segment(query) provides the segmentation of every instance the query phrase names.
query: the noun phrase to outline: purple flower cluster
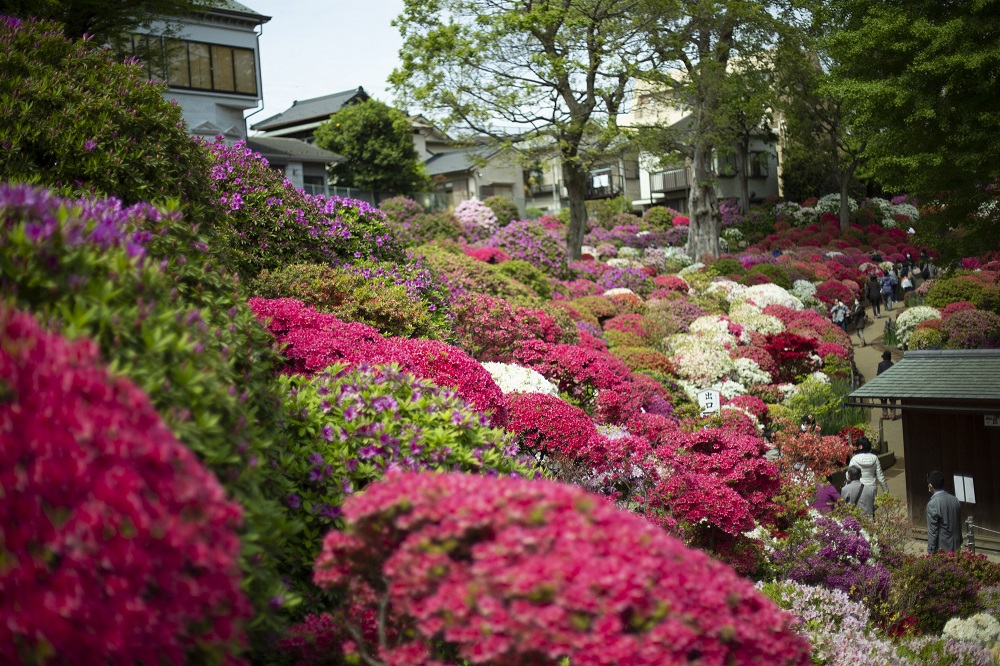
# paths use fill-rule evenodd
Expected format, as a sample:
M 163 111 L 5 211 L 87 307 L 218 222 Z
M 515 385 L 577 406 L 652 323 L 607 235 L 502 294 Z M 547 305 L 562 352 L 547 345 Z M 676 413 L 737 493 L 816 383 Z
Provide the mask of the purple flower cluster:
M 644 297 L 653 291 L 654 285 L 649 275 L 641 269 L 631 268 L 613 268 L 604 272 L 597 280 L 598 285 L 607 290 L 619 288 L 626 288 Z
M 513 221 L 493 233 L 486 242 L 487 246 L 503 249 L 511 259 L 524 260 L 555 278 L 568 278 L 566 243 L 559 233 L 542 228 L 536 221 L 529 220 Z

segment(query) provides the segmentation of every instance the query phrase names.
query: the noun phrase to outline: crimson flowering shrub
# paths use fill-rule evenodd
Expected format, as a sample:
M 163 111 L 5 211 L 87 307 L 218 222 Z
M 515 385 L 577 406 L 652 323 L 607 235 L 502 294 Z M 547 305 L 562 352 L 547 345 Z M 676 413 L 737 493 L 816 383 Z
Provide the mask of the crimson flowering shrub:
M 967 301 L 956 301 L 945 306 L 941 311 L 941 321 L 946 320 L 956 313 L 961 311 L 977 309 L 974 304 Z
M 579 331 L 579 338 L 577 345 L 581 347 L 599 352 L 608 352 L 608 346 L 603 340 L 597 337 L 589 330 L 582 327 L 586 325 L 581 322 L 578 323 Z
M 776 376 L 777 370 L 777 365 L 772 355 L 765 350 L 762 346 L 750 345 L 752 346 L 738 346 L 734 347 L 729 350 L 730 357 L 734 360 L 741 358 L 746 358 L 755 361 L 761 369 L 769 374 L 772 378 Z
M 537 393 L 514 393 L 509 395 L 509 415 L 506 429 L 517 435 L 520 446 L 540 460 L 547 456 L 560 455 L 574 458 L 582 455 L 591 439 L 597 435 L 596 426 L 584 411 L 555 396 Z
M 565 287 L 569 299 L 575 299 L 590 296 L 597 296 L 603 293 L 603 289 L 599 287 L 593 280 L 581 278 L 558 283 Z
M 948 336 L 947 349 L 989 349 L 1000 348 L 1000 315 L 990 312 L 979 310 L 964 310 L 953 314 L 949 319 L 941 324 L 940 330 Z
M 793 466 L 802 463 L 821 479 L 843 466 L 844 461 L 849 459 L 854 452 L 854 448 L 845 438 L 838 436 L 825 436 L 815 429 L 811 429 L 804 432 L 792 422 L 785 422 L 775 431 L 774 440 L 783 455 L 775 462 L 777 466 L 788 479 L 794 472 Z
M 685 280 L 679 276 L 675 275 L 662 275 L 653 278 L 653 285 L 659 289 L 678 292 L 684 294 L 689 293 L 689 286 Z
M 0 571 L 0 661 L 7 663 L 40 663 L 50 659 L 69 664 L 118 663 L 185 663 L 192 661 L 232 659 L 245 643 L 245 624 L 252 608 L 242 590 L 239 564 L 241 508 L 227 497 L 220 483 L 168 430 L 144 394 L 129 380 L 114 376 L 100 364 L 98 347 L 88 340 L 69 342 L 45 331 L 27 314 L 0 308 L 0 486 L 3 490 L 0 517 L 4 565 Z
M 672 415 L 673 409 L 670 394 L 660 383 L 651 378 L 641 375 L 632 375 L 631 379 L 619 390 L 610 391 L 606 390 L 598 393 L 594 415 L 598 421 L 605 424 L 624 425 L 636 414 L 645 412 L 664 415 Z
M 611 301 L 615 308 L 616 315 L 631 314 L 644 314 L 646 306 L 645 303 L 641 297 L 633 293 L 620 293 L 607 296 L 605 297 Z
M 481 411 L 488 413 L 494 426 L 501 428 L 506 421 L 506 405 L 502 392 L 485 368 L 459 348 L 434 340 L 395 338 L 382 338 L 374 328 L 363 324 L 346 323 L 331 315 L 325 314 L 292 299 L 273 300 L 253 298 L 247 304 L 268 327 L 288 360 L 287 369 L 295 373 L 314 374 L 336 363 L 377 365 L 395 363 L 403 370 L 443 387 L 453 388 L 457 394 Z
M 622 390 L 630 380 L 630 371 L 624 363 L 611 355 L 574 345 L 553 344 L 535 340 L 524 341 L 514 352 L 514 361 L 519 364 L 534 369 L 559 388 L 573 403 L 585 409 L 592 409 L 599 390 Z
M 246 280 L 254 278 L 264 269 L 272 270 L 293 263 L 331 264 L 364 259 L 398 262 L 405 260 L 402 245 L 391 231 L 382 212 L 364 202 L 338 197 L 311 196 L 296 188 L 242 141 L 231 146 L 222 141 L 205 144 L 212 159 L 211 180 L 221 206 L 225 209 L 232 252 L 227 257 L 231 269 Z
M 781 382 L 793 382 L 797 377 L 811 372 L 818 368 L 813 358 L 816 352 L 817 346 L 815 342 L 797 334 L 788 332 L 777 333 L 766 337 L 765 351 L 772 357 L 776 366 L 776 375 L 775 380 Z
M 386 664 L 413 665 L 464 661 L 502 665 L 536 661 L 599 664 L 659 664 L 686 661 L 693 655 L 723 663 L 809 664 L 809 645 L 793 631 L 791 619 L 723 565 L 686 548 L 653 525 L 575 487 L 547 482 L 447 474 L 398 474 L 374 485 L 345 504 L 347 531 L 328 534 L 314 576 L 320 586 L 341 592 L 349 603 L 373 613 L 384 607 L 380 629 L 386 639 L 370 643 L 346 613 L 334 619 L 350 624 L 356 642 L 343 646 L 345 652 L 369 654 Z
M 491 247 L 479 248 L 464 246 L 463 249 L 466 255 L 474 259 L 490 264 L 498 264 L 511 260 L 508 254 L 500 249 Z
M 646 339 L 649 335 L 647 330 L 644 325 L 645 319 L 642 315 L 634 314 L 626 314 L 613 317 L 604 322 L 603 328 L 606 332 L 614 330 L 632 334 L 641 339 Z
M 264 466 L 264 491 L 305 523 L 305 528 L 290 537 L 282 553 L 282 573 L 306 602 L 294 610 L 299 613 L 323 608 L 318 591 L 310 584 L 311 564 L 319 554 L 322 535 L 342 525 L 340 514 L 344 498 L 360 491 L 390 470 L 454 470 L 533 477 L 535 471 L 529 457 L 518 457 L 519 449 L 505 432 L 487 427 L 484 417 L 452 391 L 388 366 L 348 368 L 338 363 L 317 376 L 281 376 L 285 433 L 283 445 Z
M 481 294 L 467 294 L 453 302 L 455 344 L 479 361 L 509 362 L 518 343 L 523 340 L 539 340 L 551 343 L 558 343 L 562 336 L 562 329 L 545 311 L 515 306 L 504 300 Z
M 503 250 L 512 259 L 524 260 L 555 278 L 565 279 L 570 277 L 566 244 L 563 236 L 556 232 L 548 230 L 531 220 L 522 220 L 512 222 L 496 231 L 487 239 L 486 245 Z
M 769 410 L 767 404 L 759 398 L 747 395 L 738 395 L 729 400 L 724 404 L 736 407 L 746 411 L 763 423 L 767 419 Z
M 820 300 L 828 305 L 832 304 L 834 299 L 838 299 L 845 303 L 851 303 L 857 292 L 845 285 L 841 280 L 831 279 L 823 282 L 817 285 L 815 296 Z

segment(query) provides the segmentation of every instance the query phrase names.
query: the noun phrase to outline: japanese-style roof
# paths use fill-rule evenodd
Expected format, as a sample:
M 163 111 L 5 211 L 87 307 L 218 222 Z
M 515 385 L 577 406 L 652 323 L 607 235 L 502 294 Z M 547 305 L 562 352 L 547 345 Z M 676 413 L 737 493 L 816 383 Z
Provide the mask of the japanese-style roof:
M 333 114 L 347 104 L 355 100 L 363 101 L 370 98 L 360 85 L 358 88 L 348 90 L 320 97 L 295 101 L 292 106 L 283 112 L 252 125 L 251 129 L 257 131 L 266 131 L 275 130 L 291 126 L 324 122 Z
M 880 398 L 950 401 L 1000 402 L 1000 350 L 916 350 L 906 352 L 903 359 L 884 372 L 850 394 L 844 403 L 848 405 L 860 405 L 864 399 L 876 399 Z
M 278 137 L 251 137 L 247 139 L 247 147 L 260 154 L 270 161 L 283 160 L 290 160 L 311 163 L 329 163 L 346 161 L 345 157 L 297 139 Z
M 480 162 L 496 153 L 496 149 L 484 149 L 481 145 L 438 153 L 429 158 L 424 164 L 430 176 L 452 173 L 467 172 L 473 170 Z
M 207 8 L 224 13 L 257 19 L 261 23 L 269 22 L 271 18 L 253 10 L 239 2 L 232 0 L 200 0 L 199 4 Z

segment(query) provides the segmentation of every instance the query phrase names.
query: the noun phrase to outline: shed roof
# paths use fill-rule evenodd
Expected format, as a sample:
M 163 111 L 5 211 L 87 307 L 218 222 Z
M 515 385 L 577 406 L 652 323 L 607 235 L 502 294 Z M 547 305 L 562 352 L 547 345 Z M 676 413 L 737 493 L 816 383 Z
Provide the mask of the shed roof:
M 849 395 L 844 404 L 853 405 L 867 404 L 861 400 L 884 398 L 954 401 L 1000 402 L 1000 350 L 915 350 L 906 352 L 902 360 Z
M 273 162 L 277 159 L 282 159 L 313 163 L 322 163 L 345 162 L 346 158 L 336 153 L 315 146 L 298 139 L 278 137 L 249 137 L 246 142 L 248 147 Z
M 356 99 L 363 101 L 370 98 L 361 86 L 356 88 L 320 97 L 303 100 L 296 100 L 287 110 L 263 120 L 251 126 L 252 131 L 265 131 L 278 129 L 294 125 L 326 120 L 334 113 L 350 102 Z
M 433 155 L 425 163 L 428 174 L 432 176 L 453 173 L 467 172 L 473 169 L 479 161 L 487 159 L 498 151 L 494 149 L 490 150 L 479 146 L 475 146 L 443 152 Z

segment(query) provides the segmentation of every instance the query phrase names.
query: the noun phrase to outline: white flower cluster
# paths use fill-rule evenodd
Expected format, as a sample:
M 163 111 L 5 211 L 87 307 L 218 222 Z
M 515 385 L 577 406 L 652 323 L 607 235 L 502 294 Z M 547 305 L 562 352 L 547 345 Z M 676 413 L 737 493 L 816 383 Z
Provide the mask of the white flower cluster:
M 819 213 L 830 213 L 839 214 L 841 201 L 839 193 L 833 193 L 822 196 L 818 201 L 815 207 Z M 857 200 L 848 197 L 848 207 L 850 212 L 856 212 L 858 208 Z
M 735 296 L 745 291 L 747 287 L 734 281 L 719 277 L 713 280 L 704 291 L 710 293 L 720 292 L 724 294 L 726 299 L 732 302 Z
M 919 211 L 915 206 L 905 203 L 891 205 L 891 216 L 903 216 L 910 222 L 916 221 L 919 217 Z
M 675 366 L 678 377 L 689 380 L 699 388 L 705 388 L 729 375 L 733 368 L 733 362 L 725 348 L 706 336 L 688 335 L 681 334 L 669 337 L 668 342 L 672 350 L 672 362 Z
M 941 313 L 938 309 L 927 306 L 916 306 L 906 310 L 899 315 L 896 320 L 896 335 L 900 346 L 905 347 L 908 343 L 909 339 L 917 325 L 922 322 L 928 320 L 941 317 Z
M 504 394 L 516 392 L 527 393 L 540 393 L 558 396 L 558 388 L 535 370 L 516 365 L 491 362 L 484 362 L 483 366 L 489 373 Z
M 690 266 L 693 262 L 686 252 L 684 248 L 679 247 L 667 246 L 669 247 L 653 248 L 648 249 L 644 252 L 648 255 L 654 252 L 661 256 L 664 262 L 667 262 L 680 265 L 684 267 Z
M 730 300 L 734 304 L 741 302 L 750 303 L 761 309 L 771 305 L 780 305 L 800 311 L 804 306 L 801 300 L 778 285 L 767 283 L 745 288 L 742 292 L 732 295 Z
M 830 384 L 831 382 L 830 377 L 821 371 L 815 371 L 809 374 L 809 380 L 819 383 L 824 384 Z
M 594 246 L 583 245 L 581 248 L 581 254 L 586 254 L 596 258 L 599 257 L 599 254 Z
M 817 290 L 815 284 L 806 280 L 794 280 L 790 293 L 804 303 L 809 299 L 815 296 Z
M 867 200 L 868 207 L 877 208 L 881 215 L 879 221 L 885 222 L 892 214 L 893 207 L 890 201 L 879 197 L 872 197 Z
M 633 261 L 627 258 L 619 257 L 608 258 L 604 263 L 613 268 L 627 268 L 633 265 Z
M 721 395 L 727 399 L 731 399 L 737 396 L 746 394 L 746 389 L 740 383 L 727 379 L 711 383 L 696 383 L 687 381 L 683 379 L 677 379 L 676 383 L 687 395 L 692 402 L 697 403 L 697 393 L 702 390 L 707 389 L 714 389 L 719 391 Z
M 498 221 L 495 213 L 484 203 L 476 199 L 468 199 L 463 201 L 455 208 L 454 217 L 461 223 L 475 224 L 492 232 L 496 230 L 498 226 Z
M 628 259 L 637 259 L 641 257 L 642 253 L 639 249 L 631 247 L 626 246 L 622 247 L 618 250 L 618 257 Z
M 610 440 L 617 440 L 629 436 L 629 431 L 625 428 L 621 426 L 613 425 L 597 424 L 596 427 L 598 432 Z
M 745 330 L 765 334 L 776 334 L 784 331 L 785 327 L 781 320 L 771 315 L 764 315 L 760 308 L 746 301 L 737 301 L 730 309 L 729 316 L 731 320 L 743 326 Z
M 754 360 L 747 358 L 738 358 L 733 361 L 733 368 L 736 381 L 745 386 L 749 386 L 766 385 L 772 383 L 772 377 L 768 372 L 760 368 L 759 364 Z
M 731 228 L 725 229 L 721 232 L 721 237 L 725 239 L 730 243 L 736 246 L 745 239 L 744 235 L 742 231 L 735 227 L 729 227 Z
M 982 645 L 986 645 L 1000 640 L 1000 621 L 988 613 L 979 613 L 967 619 L 955 618 L 948 620 L 943 631 L 943 636 L 953 640 L 976 643 Z
M 703 267 L 704 269 L 705 264 L 701 262 L 695 262 L 686 266 L 679 271 L 678 275 L 683 275 L 695 273 L 699 272 Z
M 635 293 L 630 289 L 622 287 L 607 290 L 603 292 L 603 296 L 613 296 L 631 294 Z

